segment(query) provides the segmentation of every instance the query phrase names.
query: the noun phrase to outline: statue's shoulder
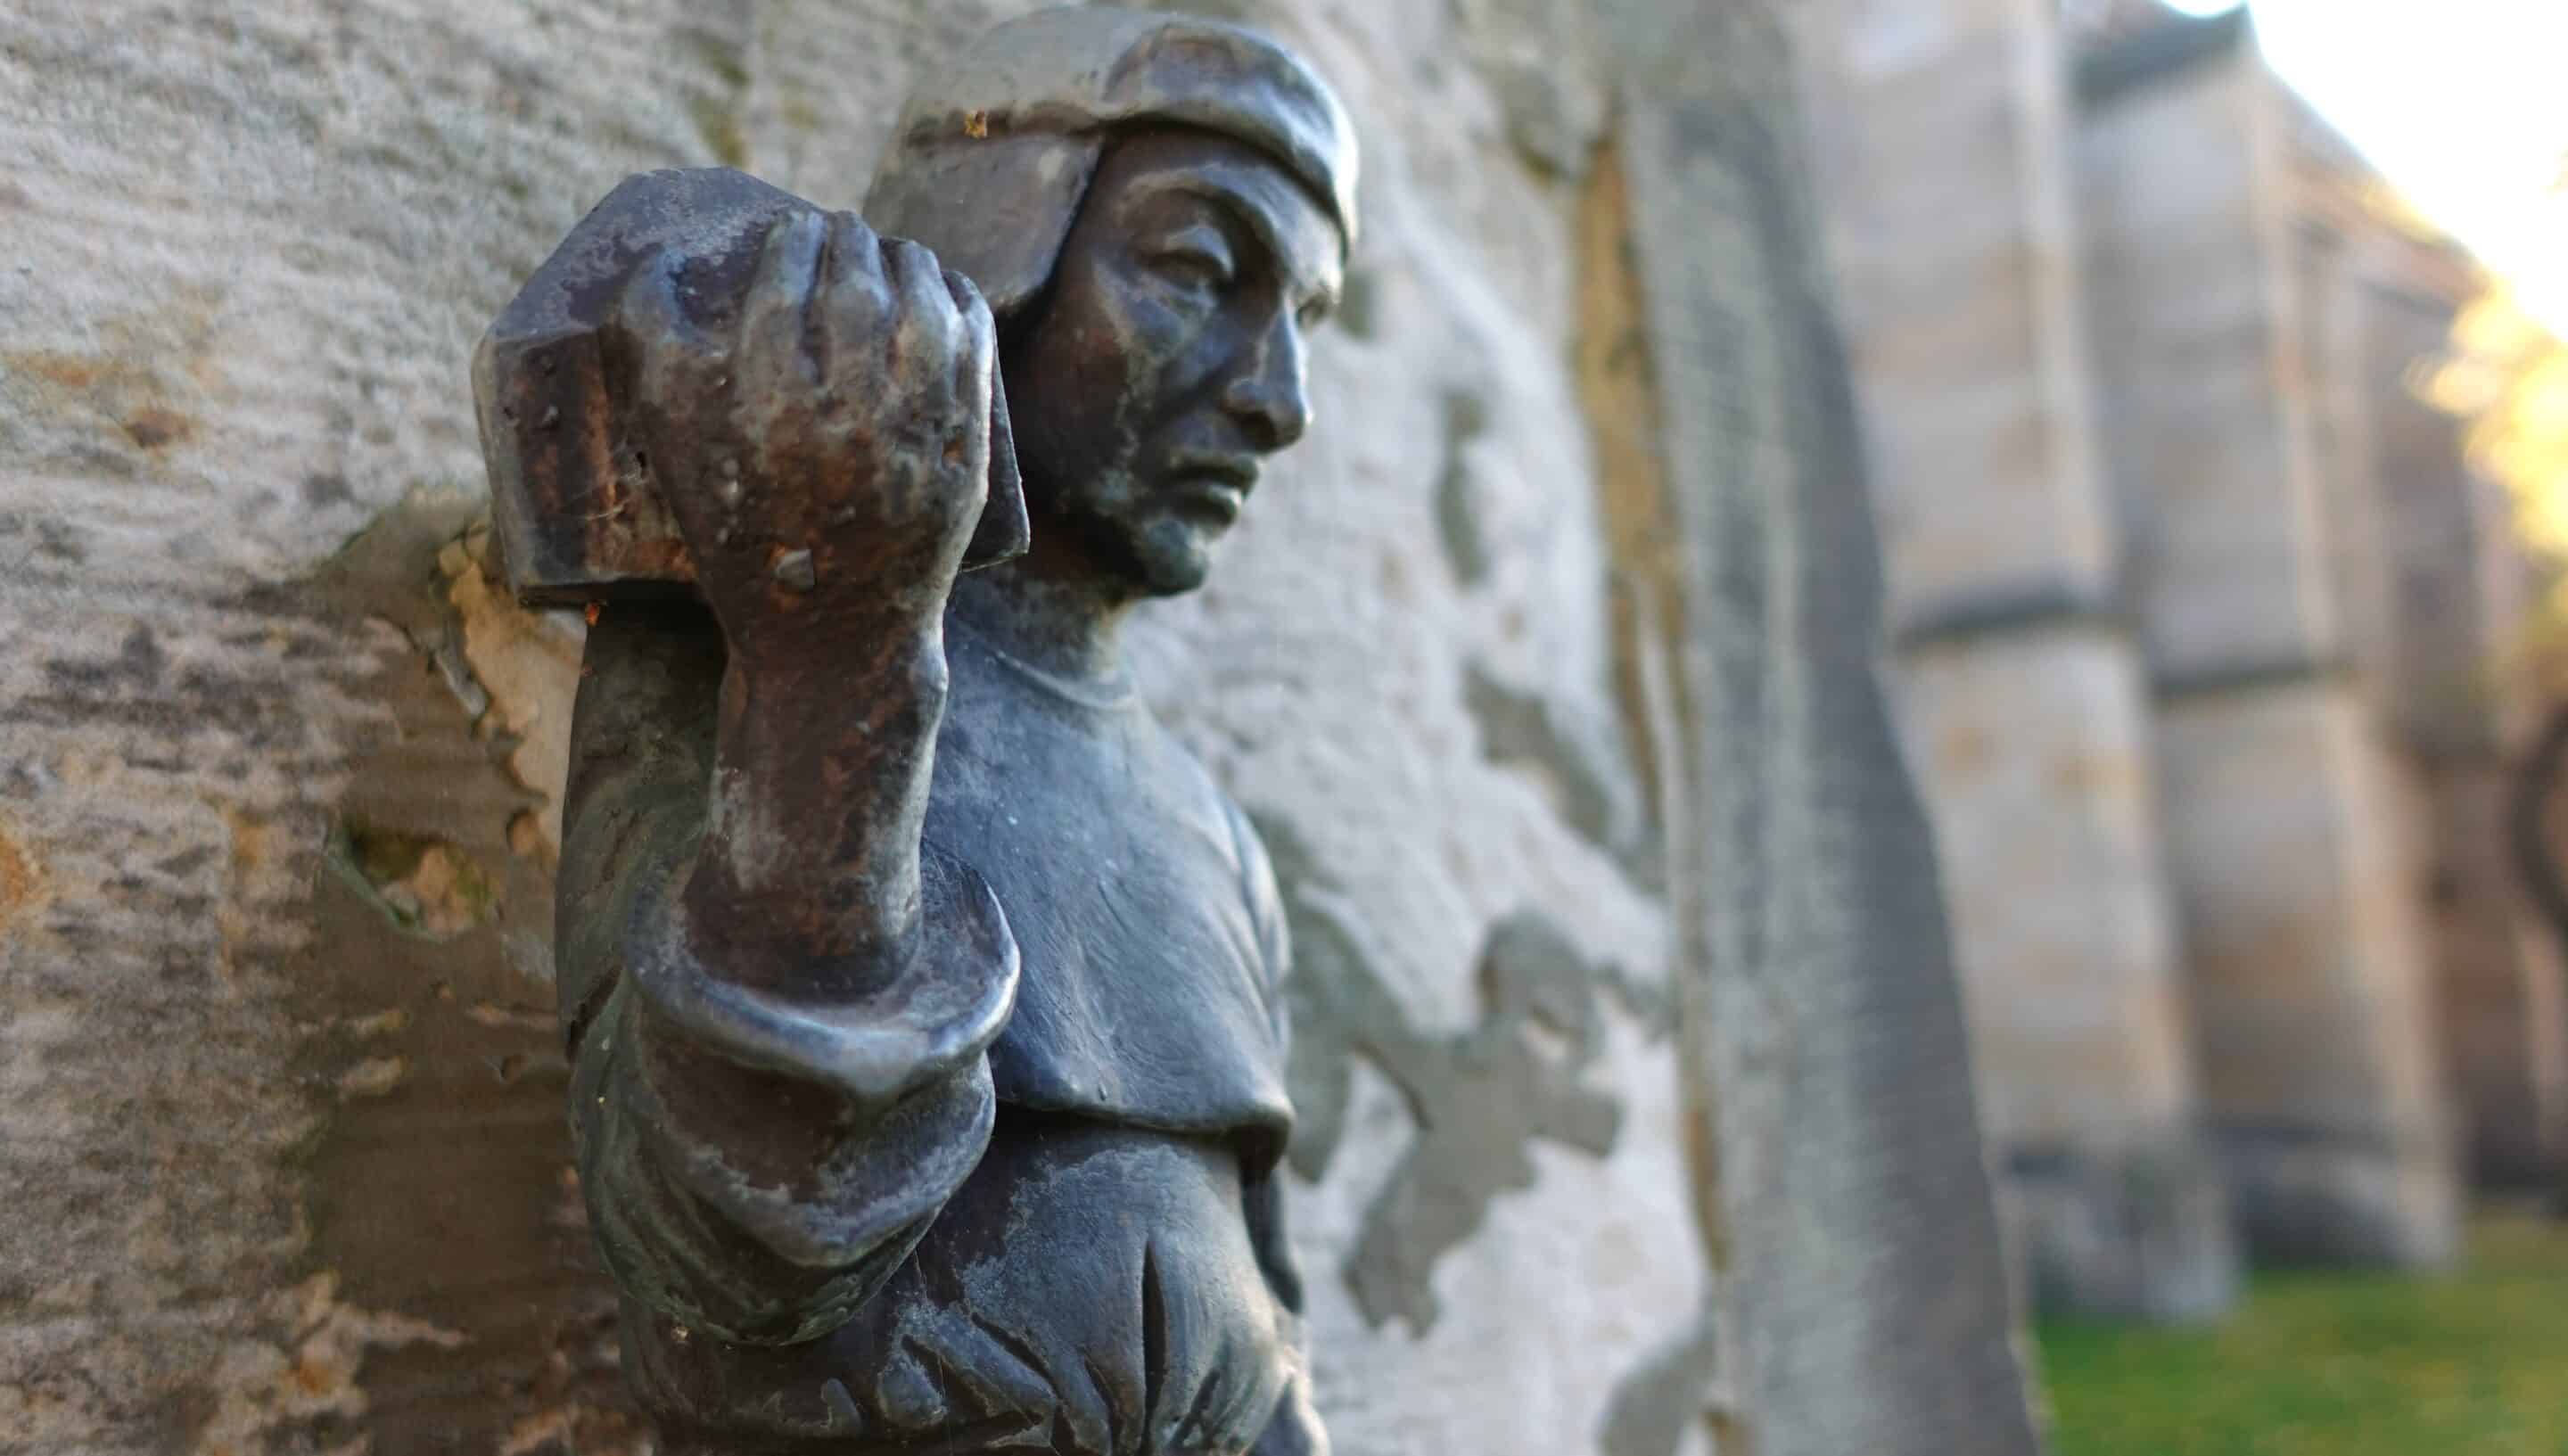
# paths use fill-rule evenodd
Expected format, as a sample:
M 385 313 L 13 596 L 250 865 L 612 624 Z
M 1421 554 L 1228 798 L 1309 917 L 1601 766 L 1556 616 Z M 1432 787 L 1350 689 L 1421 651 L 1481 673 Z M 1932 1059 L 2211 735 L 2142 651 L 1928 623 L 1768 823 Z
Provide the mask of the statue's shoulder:
M 1216 784 L 1211 790 L 1230 826 L 1251 922 L 1255 926 L 1265 976 L 1271 990 L 1279 986 L 1289 967 L 1289 945 L 1280 890 L 1270 855 L 1252 816 Z
M 1278 896 L 1271 860 L 1254 818 L 1222 785 L 1218 777 L 1191 748 L 1153 718 L 1146 728 L 1153 743 L 1153 766 L 1175 782 L 1167 784 L 1171 797 L 1199 799 L 1206 813 L 1221 822 L 1233 860 L 1254 908 L 1271 908 Z

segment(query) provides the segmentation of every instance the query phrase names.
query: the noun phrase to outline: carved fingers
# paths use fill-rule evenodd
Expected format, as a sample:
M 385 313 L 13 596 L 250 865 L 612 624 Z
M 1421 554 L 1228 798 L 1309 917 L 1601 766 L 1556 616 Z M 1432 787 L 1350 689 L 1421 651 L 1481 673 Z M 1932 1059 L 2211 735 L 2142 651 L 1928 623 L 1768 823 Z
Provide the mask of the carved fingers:
M 970 279 L 949 269 L 939 269 L 940 281 L 957 314 L 962 334 L 951 364 L 951 387 L 958 401 L 979 407 L 996 399 L 997 338 L 994 318 L 979 289 Z M 959 449 L 961 466 L 970 477 L 989 485 L 994 423 L 985 410 L 968 418 L 957 436 L 944 442 L 951 462 Z
M 769 230 L 742 301 L 737 326 L 737 371 L 723 402 L 741 437 L 757 452 L 764 474 L 789 478 L 817 464 L 804 458 L 815 449 L 817 368 L 807 348 L 805 311 L 818 278 L 826 220 L 816 213 L 795 213 Z M 781 498 L 762 500 L 754 508 L 776 524 L 799 503 Z
M 768 229 L 729 327 L 698 321 L 714 311 L 687 295 L 687 259 L 667 256 L 636 271 L 621 304 L 622 333 L 638 353 L 637 402 L 663 461 L 658 473 L 698 566 L 698 580 L 738 648 L 745 638 L 806 630 L 812 620 L 870 604 L 917 612 L 941 605 L 987 495 L 995 328 L 978 293 L 915 242 L 881 239 L 854 214 L 795 211 Z
M 917 243 L 893 238 L 882 243 L 881 254 L 894 311 L 881 356 L 891 392 L 909 407 L 897 417 L 879 423 L 900 437 L 899 466 L 884 483 L 886 509 L 935 517 L 954 540 L 956 559 L 980 508 L 987 475 L 973 460 L 967 439 L 980 436 L 986 456 L 987 389 L 969 393 L 960 386 L 976 341 L 934 255 Z

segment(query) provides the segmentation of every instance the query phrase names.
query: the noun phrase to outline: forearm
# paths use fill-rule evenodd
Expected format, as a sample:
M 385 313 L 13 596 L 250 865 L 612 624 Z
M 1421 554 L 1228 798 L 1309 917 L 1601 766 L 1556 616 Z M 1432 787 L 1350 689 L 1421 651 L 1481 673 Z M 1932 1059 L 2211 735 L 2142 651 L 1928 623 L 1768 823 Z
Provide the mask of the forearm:
M 608 610 L 593 632 L 577 718 L 564 842 L 562 1003 L 571 1044 L 580 1170 L 601 1252 L 625 1292 L 697 1328 L 750 1342 L 805 1339 L 845 1316 L 973 1169 L 987 1144 L 994 1100 L 985 1052 L 1012 1009 L 1018 959 L 1002 913 L 978 875 L 920 843 L 946 687 L 940 610 L 985 499 L 994 331 L 986 309 L 912 244 L 882 244 L 851 215 L 796 212 L 769 228 L 737 310 L 693 307 L 677 245 L 635 273 L 615 303 L 612 350 L 629 377 L 633 426 L 685 540 L 704 609 Z
M 712 1335 L 761 1342 L 798 1339 L 831 1326 L 875 1287 L 976 1163 L 986 1142 L 992 1101 L 984 1048 L 1005 1022 L 1016 975 L 1015 949 L 995 900 L 968 867 L 918 850 L 914 827 L 905 831 L 917 890 L 913 955 L 870 965 L 864 990 L 822 995 L 781 973 L 802 960 L 766 949 L 700 950 L 681 888 L 704 859 L 705 790 L 716 759 L 716 699 L 729 658 L 710 622 L 687 611 L 613 610 L 592 632 L 573 732 L 560 897 L 559 978 L 573 1064 L 572 1115 L 583 1191 L 605 1263 L 628 1294 Z
M 886 612 L 871 621 L 833 624 L 826 638 L 783 652 L 733 652 L 722 684 L 706 831 L 683 896 L 690 935 L 709 963 L 747 984 L 820 995 L 857 993 L 880 984 L 915 954 L 919 923 L 920 836 L 948 684 L 939 616 Z

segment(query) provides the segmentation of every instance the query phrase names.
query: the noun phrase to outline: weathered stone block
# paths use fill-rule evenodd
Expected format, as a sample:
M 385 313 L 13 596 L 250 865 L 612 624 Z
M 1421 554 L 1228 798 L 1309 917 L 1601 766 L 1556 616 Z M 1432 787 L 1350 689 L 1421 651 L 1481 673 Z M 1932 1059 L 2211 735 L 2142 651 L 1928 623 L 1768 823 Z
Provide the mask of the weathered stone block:
M 2050 1147 L 2020 1146 L 2004 1155 L 2000 1201 L 2026 1263 L 2032 1298 L 2046 1308 L 2098 1316 L 2173 1322 L 2210 1321 L 2234 1304 L 2241 1282 L 2225 1168 L 2189 1124 L 2117 1145 L 2094 1142 Z
M 2151 671 L 2163 680 L 2216 676 L 2259 665 L 2307 666 L 2339 648 L 2328 590 L 2302 343 L 2289 283 L 2281 86 L 2244 47 L 2093 104 L 2083 114 L 2076 145 L 2079 209 L 2087 229 L 2087 299 L 2096 352 L 2104 455 L 2119 505 L 2129 574 Z
M 2350 687 L 2319 678 L 2204 694 L 2161 705 L 2159 743 L 2167 843 L 2186 945 L 2205 1111 L 2234 1180 L 2242 1224 L 2258 1257 L 2431 1264 L 2450 1257 L 2456 1245 L 2456 1200 L 2412 882 L 2393 782 Z
M 2024 0 L 1950 0 L 1904 5 L 1832 0 L 1799 8 L 1800 63 L 1810 82 L 1813 179 L 1845 327 L 1884 529 L 1889 617 L 1895 631 L 1990 595 L 2050 592 L 2099 598 L 2111 577 L 2110 519 L 2094 452 L 2076 229 L 2070 210 L 2067 95 L 2051 8 Z
M 1973 1062 L 2014 1247 L 2043 1303 L 2099 1313 L 2192 1318 L 2218 1310 L 2234 1287 L 2234 1257 L 2217 1177 L 2192 1147 L 2188 1038 L 2158 852 L 2145 702 L 2135 647 L 2111 609 L 2109 508 L 2096 453 L 2071 182 L 2068 85 L 2053 7 L 2021 0 L 1896 5 L 1839 0 L 1802 11 L 1803 66 L 1811 78 L 1816 176 L 1884 522 L 1903 717 L 1937 831 L 1972 1029 Z

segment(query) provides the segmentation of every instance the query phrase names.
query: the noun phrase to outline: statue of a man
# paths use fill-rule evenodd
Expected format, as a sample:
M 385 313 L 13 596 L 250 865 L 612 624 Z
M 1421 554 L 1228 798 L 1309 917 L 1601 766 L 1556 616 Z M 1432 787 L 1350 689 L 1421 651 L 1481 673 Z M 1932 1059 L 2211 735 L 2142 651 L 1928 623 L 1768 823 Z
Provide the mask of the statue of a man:
M 1118 639 L 1137 603 L 1197 587 L 1271 455 L 1304 435 L 1306 336 L 1332 305 L 1354 229 L 1353 132 L 1326 85 L 1272 41 L 1204 20 L 1085 9 L 1041 14 L 986 35 L 918 93 L 891 143 L 866 215 L 794 213 L 767 232 L 739 307 L 707 312 L 678 250 L 639 270 L 619 303 L 615 347 L 632 366 L 634 430 L 683 532 L 701 602 L 613 603 L 593 626 L 578 705 L 559 897 L 561 988 L 581 1176 L 599 1251 L 623 1291 L 627 1370 L 672 1451 L 1219 1453 L 1324 1451 L 1301 1351 L 1298 1279 L 1282 1226 L 1278 1164 L 1293 1118 L 1284 1083 L 1283 931 L 1267 861 L 1246 819 L 1133 694 Z M 985 499 L 992 370 L 1003 379 L 1033 530 L 1028 551 L 986 571 L 958 571 Z

